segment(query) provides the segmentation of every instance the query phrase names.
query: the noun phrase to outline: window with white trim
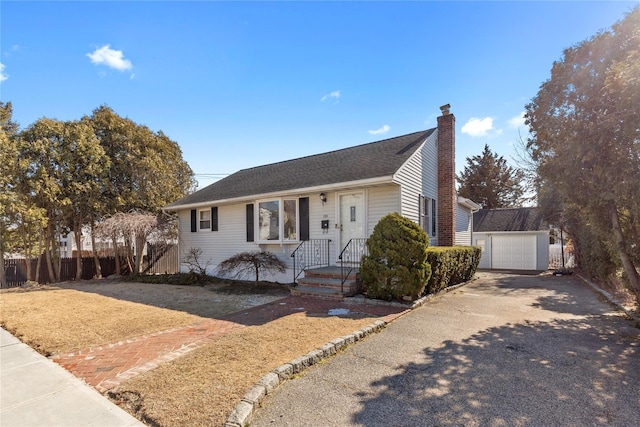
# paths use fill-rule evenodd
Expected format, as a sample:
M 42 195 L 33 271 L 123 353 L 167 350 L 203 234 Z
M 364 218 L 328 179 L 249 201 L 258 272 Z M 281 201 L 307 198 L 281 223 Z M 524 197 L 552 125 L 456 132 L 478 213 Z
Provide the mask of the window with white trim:
M 211 212 L 210 208 L 205 210 L 200 210 L 199 213 L 199 230 L 210 230 L 211 226 Z
M 431 198 L 420 195 L 419 198 L 419 216 L 420 226 L 424 229 L 428 236 L 432 237 L 436 235 L 436 200 Z
M 299 218 L 298 199 L 272 199 L 260 201 L 257 204 L 257 234 L 259 243 L 270 243 L 293 242 L 298 240 L 298 230 Z

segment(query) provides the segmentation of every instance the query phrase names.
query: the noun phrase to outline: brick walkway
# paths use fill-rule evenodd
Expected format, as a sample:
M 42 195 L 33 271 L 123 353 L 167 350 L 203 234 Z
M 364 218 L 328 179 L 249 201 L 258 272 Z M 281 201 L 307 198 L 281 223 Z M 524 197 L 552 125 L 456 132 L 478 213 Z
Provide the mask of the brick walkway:
M 360 305 L 300 297 L 289 297 L 231 314 L 222 319 L 212 319 L 186 326 L 149 334 L 102 346 L 93 347 L 70 353 L 52 357 L 53 360 L 101 392 L 105 392 L 125 381 L 185 354 L 208 343 L 225 334 L 237 329 L 252 325 L 261 325 L 296 312 L 305 312 L 309 314 L 325 314 L 331 309 L 348 309 L 351 313 L 356 312 L 375 316 L 386 321 L 390 321 L 404 313 L 406 309 L 381 305 Z

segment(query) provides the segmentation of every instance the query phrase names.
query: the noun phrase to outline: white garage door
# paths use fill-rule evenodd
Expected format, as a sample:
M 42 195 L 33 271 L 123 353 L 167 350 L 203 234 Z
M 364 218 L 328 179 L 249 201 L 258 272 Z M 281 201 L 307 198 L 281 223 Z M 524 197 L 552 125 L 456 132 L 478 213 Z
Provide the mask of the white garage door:
M 494 235 L 492 238 L 492 268 L 497 269 L 532 270 L 536 269 L 536 235 Z

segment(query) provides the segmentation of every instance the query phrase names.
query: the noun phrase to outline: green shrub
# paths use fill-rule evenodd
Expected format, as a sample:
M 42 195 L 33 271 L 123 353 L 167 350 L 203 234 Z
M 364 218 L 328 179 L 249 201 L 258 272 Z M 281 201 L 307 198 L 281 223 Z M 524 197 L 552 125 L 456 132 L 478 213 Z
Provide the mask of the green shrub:
M 201 276 L 193 272 L 187 273 L 164 274 L 152 275 L 136 275 L 124 276 L 123 280 L 130 282 L 161 284 L 192 286 L 202 286 L 210 282 L 216 281 L 212 276 Z
M 368 254 L 363 257 L 360 273 L 366 295 L 371 298 L 389 300 L 400 300 L 407 295 L 413 299 L 422 294 L 431 273 L 430 267 L 426 260 L 426 252 L 428 245 L 428 238 L 425 232 L 414 222 L 396 213 L 392 213 L 382 218 L 375 227 L 372 234 L 367 242 Z
M 452 247 L 431 247 L 427 249 L 427 261 L 430 265 L 432 274 L 426 288 L 426 293 L 435 293 L 447 287 L 470 280 L 476 272 L 480 260 L 481 252 L 481 248 L 474 246 L 456 246 Z

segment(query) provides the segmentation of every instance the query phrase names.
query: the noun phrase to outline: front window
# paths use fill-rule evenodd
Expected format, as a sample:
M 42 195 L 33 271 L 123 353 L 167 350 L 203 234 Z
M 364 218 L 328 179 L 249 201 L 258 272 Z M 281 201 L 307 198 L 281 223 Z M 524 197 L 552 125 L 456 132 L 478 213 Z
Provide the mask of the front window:
M 297 200 L 284 200 L 284 214 L 283 223 L 284 221 L 283 239 L 287 241 L 293 241 L 297 240 Z
M 258 223 L 259 231 L 258 235 L 260 241 L 276 241 L 280 240 L 279 225 L 279 208 L 280 204 L 278 200 L 273 201 L 259 202 L 258 216 L 259 214 Z
M 208 210 L 203 210 L 199 211 L 199 229 L 201 230 L 210 229 L 211 227 L 211 211 L 207 209 Z
M 297 241 L 298 237 L 298 200 L 294 199 L 277 199 L 258 202 L 258 216 L 257 220 L 258 228 L 258 240 L 262 242 L 267 242 L 272 243 L 290 241 Z

